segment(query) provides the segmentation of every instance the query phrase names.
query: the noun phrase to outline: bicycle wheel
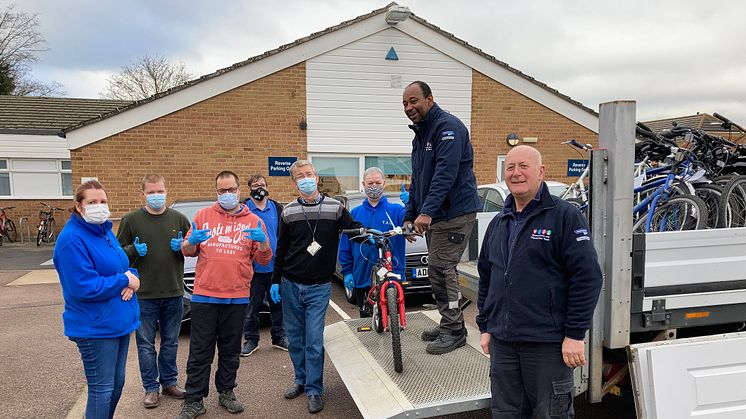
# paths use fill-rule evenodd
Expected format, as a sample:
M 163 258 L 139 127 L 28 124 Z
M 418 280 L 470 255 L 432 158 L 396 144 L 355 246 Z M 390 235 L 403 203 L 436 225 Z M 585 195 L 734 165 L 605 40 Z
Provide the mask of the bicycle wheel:
M 389 329 L 391 333 L 393 354 L 394 368 L 397 373 L 401 373 L 403 370 L 401 343 L 399 317 L 399 309 L 397 301 L 398 293 L 397 288 L 391 287 L 386 290 L 388 310 Z
M 54 242 L 56 238 L 56 222 L 54 218 L 50 218 L 47 223 L 47 236 L 45 241 L 50 244 Z
M 708 213 L 707 224 L 707 228 L 719 228 L 720 220 L 719 220 L 721 213 L 719 206 L 720 199 L 722 195 L 722 188 L 714 184 L 700 184 L 695 187 L 695 195 L 703 200 L 707 206 Z
M 694 195 L 676 195 L 661 203 L 659 202 L 654 210 L 649 231 L 646 231 L 646 225 L 647 213 L 641 215 L 635 223 L 633 227 L 633 232 L 651 232 L 674 231 L 693 230 L 706 228 L 707 222 L 707 204 L 700 198 Z
M 37 246 L 41 246 L 41 244 L 46 236 L 46 230 L 47 226 L 46 222 L 42 222 L 38 229 L 37 240 Z
M 5 230 L 5 236 L 7 237 L 8 241 L 12 243 L 17 241 L 17 231 L 14 223 L 12 220 L 8 219 L 7 221 L 6 219 Z
M 588 214 L 589 204 L 583 201 L 582 198 L 567 198 L 566 201 L 571 203 L 574 206 L 579 209 L 579 210 L 587 221 L 588 219 Z
M 721 227 L 742 227 L 746 226 L 746 176 L 734 176 L 723 186 L 723 190 L 719 204 L 721 212 Z

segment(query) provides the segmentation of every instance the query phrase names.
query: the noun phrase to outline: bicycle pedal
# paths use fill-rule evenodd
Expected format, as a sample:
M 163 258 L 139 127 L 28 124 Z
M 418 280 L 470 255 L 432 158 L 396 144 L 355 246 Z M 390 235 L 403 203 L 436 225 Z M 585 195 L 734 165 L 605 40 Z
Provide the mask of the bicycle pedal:
M 357 332 L 368 332 L 372 330 L 373 329 L 369 326 L 360 326 L 357 328 Z

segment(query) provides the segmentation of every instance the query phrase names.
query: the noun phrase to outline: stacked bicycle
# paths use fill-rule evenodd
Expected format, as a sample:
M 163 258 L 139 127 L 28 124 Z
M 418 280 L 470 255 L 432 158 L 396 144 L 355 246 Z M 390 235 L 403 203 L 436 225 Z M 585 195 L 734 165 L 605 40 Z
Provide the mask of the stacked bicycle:
M 42 243 L 50 244 L 54 242 L 56 235 L 56 222 L 54 216 L 54 211 L 62 211 L 62 208 L 54 207 L 46 203 L 41 202 L 40 205 L 46 208 L 39 211 L 39 223 L 37 227 L 37 241 L 36 239 L 37 246 L 41 246 Z
M 0 246 L 2 246 L 4 239 L 11 243 L 17 241 L 17 231 L 16 227 L 14 223 L 11 219 L 7 217 L 6 210 L 14 209 L 16 207 L 0 207 Z
M 353 241 L 373 246 L 378 250 L 378 260 L 374 265 L 371 272 L 371 287 L 368 293 L 368 302 L 372 308 L 372 328 L 378 333 L 391 332 L 394 368 L 397 373 L 401 373 L 403 369 L 400 332 L 406 328 L 406 321 L 403 289 L 400 283 L 402 279 L 400 275 L 393 272 L 392 255 L 390 247 L 390 239 L 398 235 L 415 237 L 416 233 L 397 227 L 385 233 L 375 229 L 368 228 L 348 229 L 342 231 Z

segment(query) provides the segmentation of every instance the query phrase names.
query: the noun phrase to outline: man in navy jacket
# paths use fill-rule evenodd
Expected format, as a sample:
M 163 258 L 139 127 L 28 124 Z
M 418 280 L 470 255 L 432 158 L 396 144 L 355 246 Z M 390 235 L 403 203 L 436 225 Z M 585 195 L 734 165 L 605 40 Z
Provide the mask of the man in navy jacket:
M 425 350 L 432 354 L 444 354 L 464 345 L 466 341 L 466 332 L 459 303 L 461 295 L 455 268 L 463 253 L 476 218 L 476 213 L 481 207 L 476 188 L 476 180 L 473 169 L 473 151 L 466 126 L 456 117 L 442 110 L 434 101 L 430 87 L 425 82 L 415 81 L 405 88 L 403 96 L 404 112 L 413 123 L 410 127 L 414 132 L 412 157 L 412 177 L 405 217 L 405 227 L 413 227 L 417 233 L 425 233 L 428 246 L 428 258 L 429 276 L 441 320 L 438 327 L 423 331 L 422 340 L 430 342 Z
M 602 282 L 602 275 L 585 219 L 573 205 L 551 195 L 543 181 L 544 169 L 539 151 L 527 146 L 517 146 L 506 155 L 505 178 L 511 194 L 506 200 L 504 210 L 493 219 L 485 233 L 478 262 L 479 282 L 477 323 L 481 333 L 480 340 L 483 351 L 491 357 L 492 418 L 544 418 L 573 416 L 573 368 L 586 364 L 583 338 L 590 325 Z

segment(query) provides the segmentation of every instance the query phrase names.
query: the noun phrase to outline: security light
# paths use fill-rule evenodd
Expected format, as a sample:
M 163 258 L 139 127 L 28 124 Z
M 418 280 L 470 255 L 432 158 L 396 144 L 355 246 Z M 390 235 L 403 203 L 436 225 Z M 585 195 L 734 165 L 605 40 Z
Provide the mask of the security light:
M 385 18 L 386 23 L 391 25 L 395 25 L 406 20 L 411 14 L 409 7 L 396 5 L 392 6 L 387 10 Z

